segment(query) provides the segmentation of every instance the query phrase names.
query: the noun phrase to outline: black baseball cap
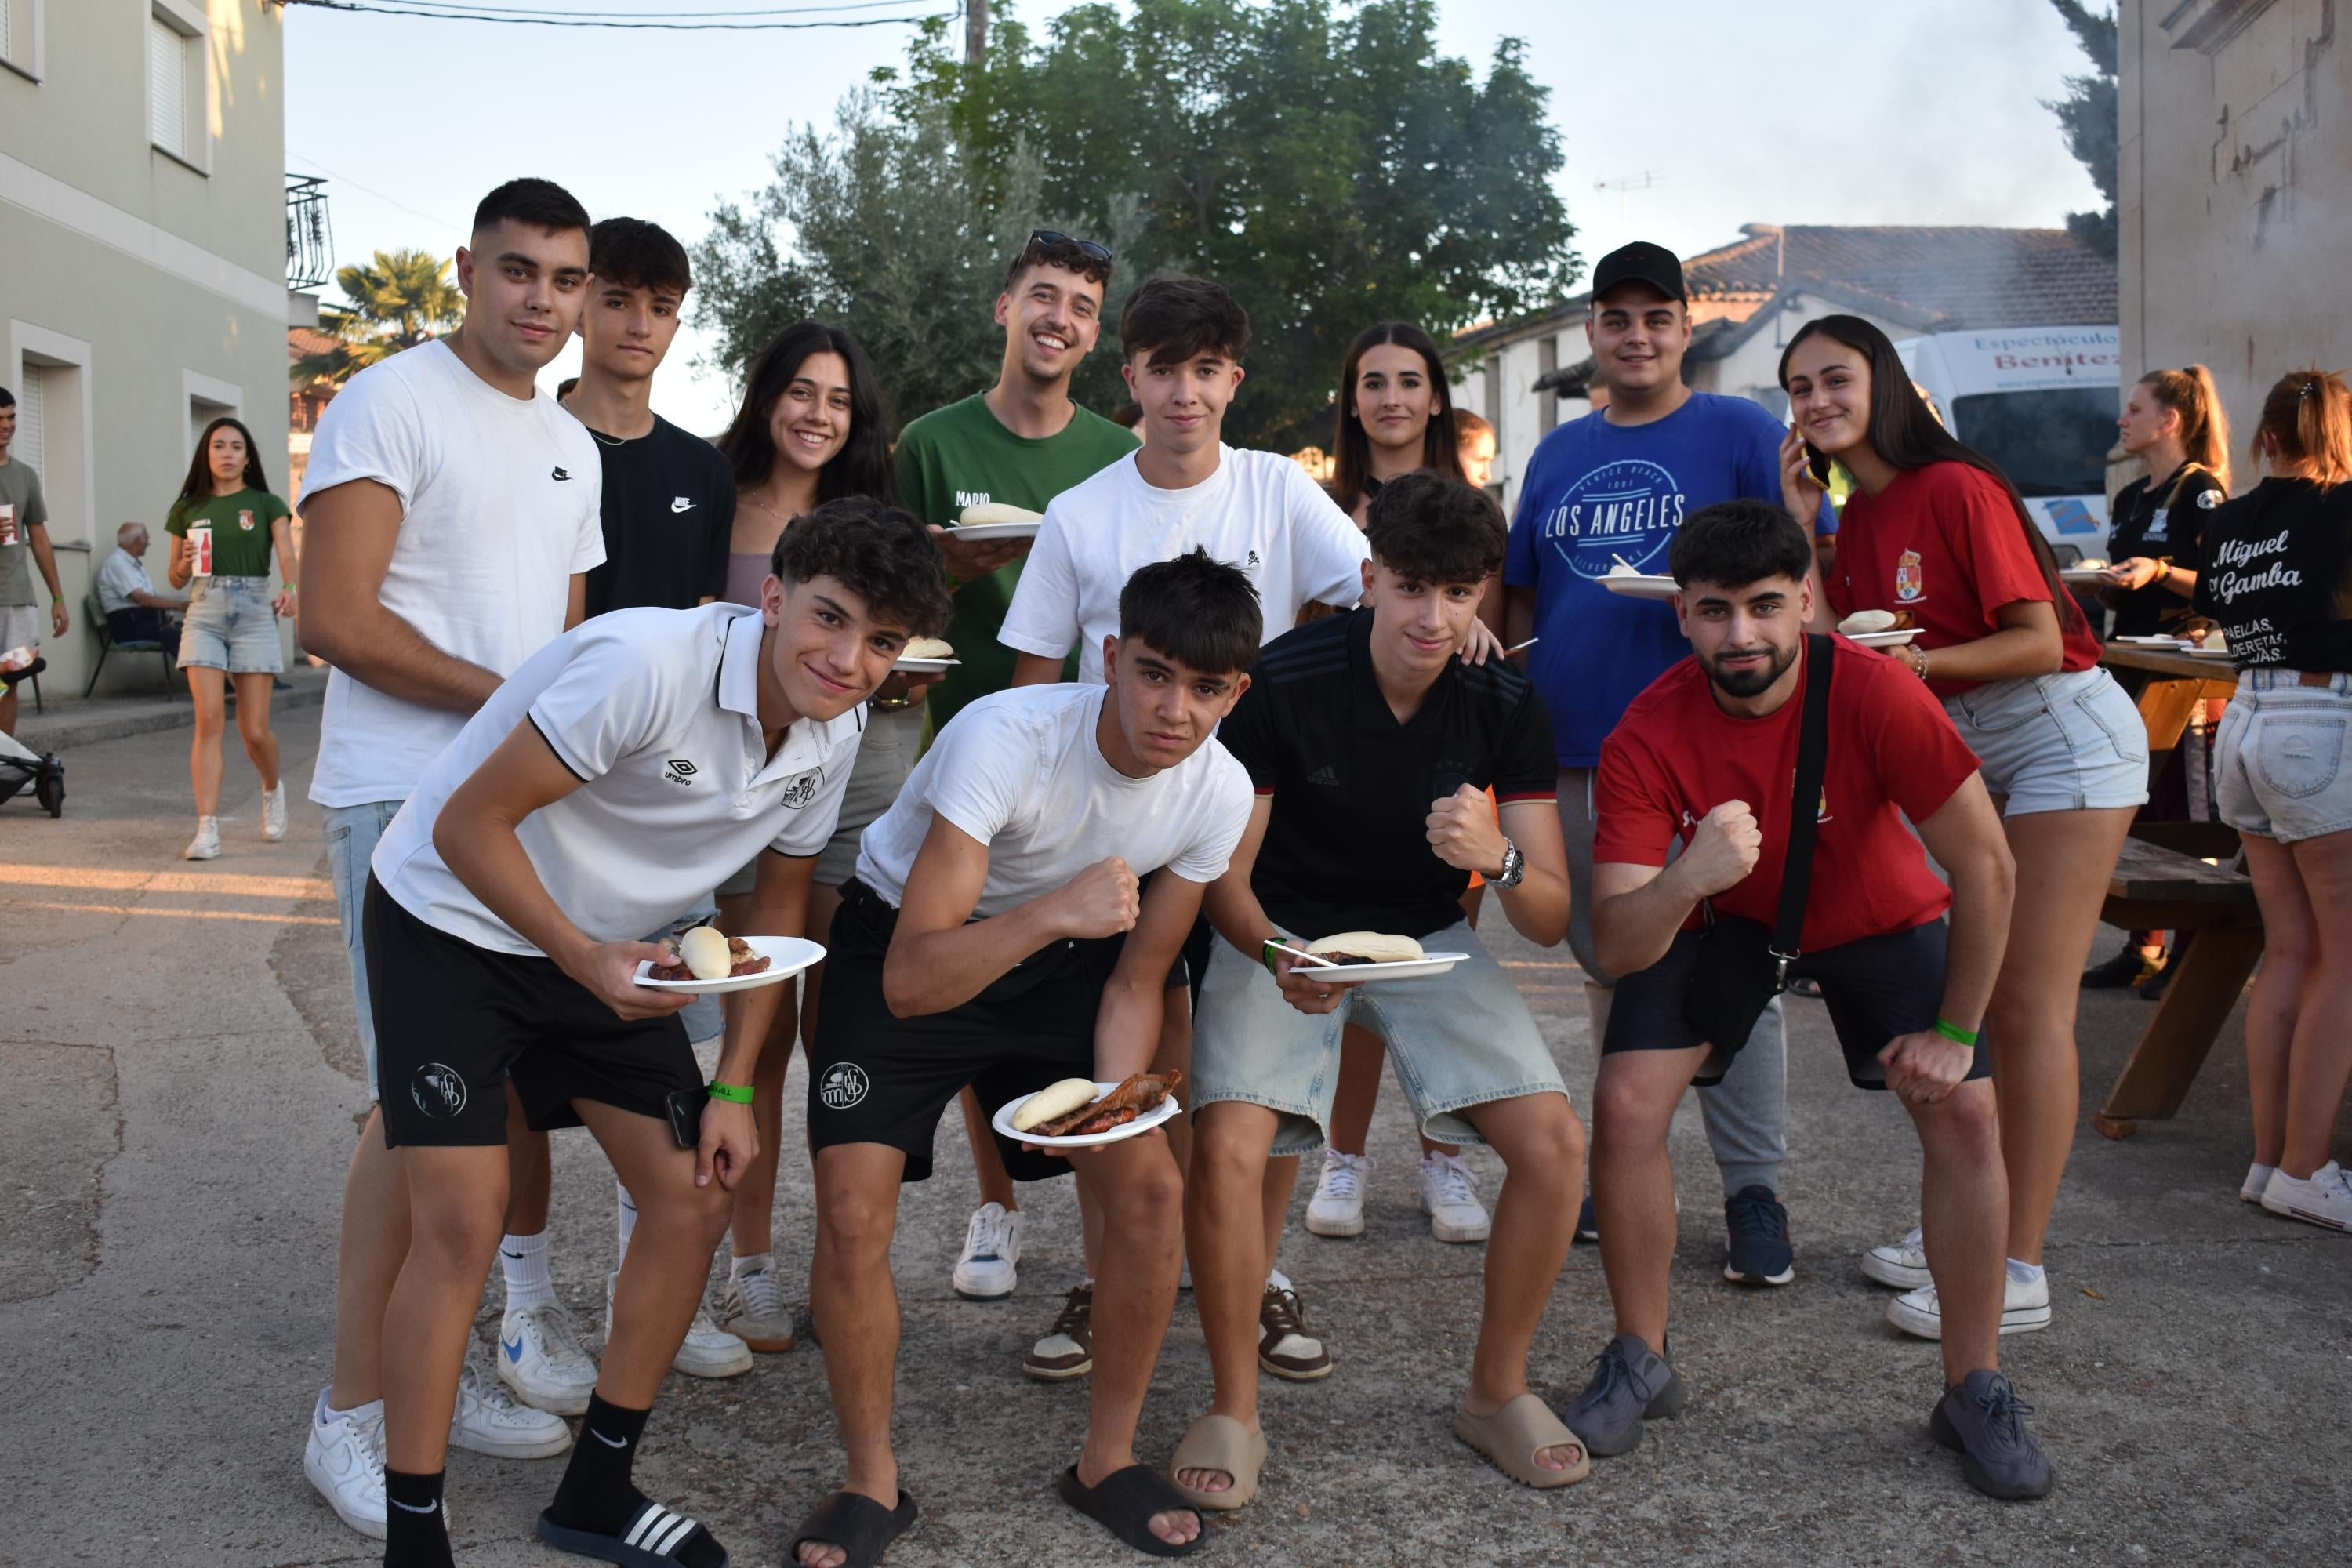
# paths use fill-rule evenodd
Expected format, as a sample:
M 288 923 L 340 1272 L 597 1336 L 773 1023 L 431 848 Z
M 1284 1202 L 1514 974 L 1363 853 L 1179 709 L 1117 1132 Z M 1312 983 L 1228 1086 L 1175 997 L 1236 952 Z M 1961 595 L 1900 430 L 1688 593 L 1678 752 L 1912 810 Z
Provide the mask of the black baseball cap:
M 1622 283 L 1636 281 L 1647 283 L 1669 297 L 1687 303 L 1688 296 L 1679 258 L 1669 249 L 1650 242 L 1633 242 L 1601 258 L 1592 275 L 1591 297 L 1595 301 Z

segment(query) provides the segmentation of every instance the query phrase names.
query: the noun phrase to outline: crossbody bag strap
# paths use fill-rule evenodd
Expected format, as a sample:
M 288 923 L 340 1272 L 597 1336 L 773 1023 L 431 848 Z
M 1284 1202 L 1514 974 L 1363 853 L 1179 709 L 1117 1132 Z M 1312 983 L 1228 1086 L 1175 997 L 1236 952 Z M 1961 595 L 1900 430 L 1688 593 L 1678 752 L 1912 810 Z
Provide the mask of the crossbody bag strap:
M 1829 706 L 1834 656 L 1832 637 L 1819 634 L 1807 637 L 1806 687 L 1782 883 L 1770 947 L 1784 984 L 1788 965 L 1799 956 L 1826 763 Z

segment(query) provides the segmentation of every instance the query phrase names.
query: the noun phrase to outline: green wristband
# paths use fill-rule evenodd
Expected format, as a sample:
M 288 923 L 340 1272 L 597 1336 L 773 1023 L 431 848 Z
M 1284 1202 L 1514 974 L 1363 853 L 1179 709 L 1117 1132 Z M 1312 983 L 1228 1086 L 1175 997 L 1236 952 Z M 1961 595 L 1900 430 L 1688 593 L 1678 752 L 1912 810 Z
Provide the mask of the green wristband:
M 709 1095 L 715 1100 L 734 1103 L 749 1105 L 754 1101 L 754 1089 L 749 1086 L 733 1085 L 712 1081 L 708 1087 Z
M 1276 949 L 1276 939 L 1270 937 L 1264 940 L 1261 949 L 1261 962 L 1270 973 L 1279 979 L 1279 974 L 1275 955 Z
M 1972 1047 L 1978 1043 L 1979 1031 L 1962 1029 L 1937 1016 L 1933 1026 L 1935 1032 L 1958 1044 Z

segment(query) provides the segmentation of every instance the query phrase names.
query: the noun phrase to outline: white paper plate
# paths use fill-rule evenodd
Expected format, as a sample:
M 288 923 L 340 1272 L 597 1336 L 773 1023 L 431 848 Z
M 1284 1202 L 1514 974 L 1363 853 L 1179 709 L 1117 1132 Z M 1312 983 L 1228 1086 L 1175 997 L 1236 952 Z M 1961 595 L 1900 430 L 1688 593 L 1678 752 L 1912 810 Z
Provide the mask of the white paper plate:
M 2161 635 L 2126 635 L 2113 637 L 2109 640 L 2115 644 L 2165 649 L 2189 649 L 2198 646 L 2188 639 L 2177 637 Z
M 1881 648 L 1909 644 L 1919 633 L 1918 627 L 1895 629 L 1859 634 L 1844 634 L 1850 641 L 1865 647 Z
M 651 962 L 641 962 L 635 973 L 635 983 L 645 988 L 701 994 L 719 994 L 744 990 L 778 983 L 824 960 L 826 951 L 822 945 L 803 939 L 766 936 L 748 936 L 743 939 L 755 954 L 771 959 L 769 969 L 757 973 L 713 980 L 657 981 L 647 978 L 652 969 Z
M 1315 979 L 1339 984 L 1354 984 L 1404 980 L 1444 973 L 1469 955 L 1456 952 L 1425 952 L 1421 960 L 1348 964 L 1324 967 L 1300 963 L 1296 970 Z
M 2182 649 L 2188 656 L 2195 658 L 2220 661 L 2228 661 L 2233 658 L 2232 650 L 2226 648 L 2210 648 L 2200 647 L 2192 647 Z
M 1034 538 L 1042 524 L 1038 521 L 1012 521 L 1006 522 L 955 526 L 946 531 L 950 536 L 959 540 L 976 542 Z
M 1046 1149 L 1094 1147 L 1136 1136 L 1172 1119 L 1180 1110 L 1175 1095 L 1166 1096 L 1158 1106 L 1108 1131 L 1080 1136 L 1044 1137 L 1013 1130 L 1012 1117 L 1032 1096 L 1024 1094 L 999 1108 L 991 1121 L 995 1131 L 1006 1138 Z M 1097 1081 L 1097 1099 L 1118 1088 L 1118 1082 Z
M 959 666 L 961 661 L 953 658 L 902 658 L 894 662 L 893 671 L 921 673 L 941 672 Z
M 2059 574 L 2062 583 L 2073 585 L 2090 585 L 2101 584 L 2105 568 L 2062 568 Z
M 1632 576 L 1617 575 L 1601 577 L 1596 580 L 1611 592 L 1638 599 L 1664 601 L 1679 591 L 1679 585 L 1672 576 L 1645 574 Z

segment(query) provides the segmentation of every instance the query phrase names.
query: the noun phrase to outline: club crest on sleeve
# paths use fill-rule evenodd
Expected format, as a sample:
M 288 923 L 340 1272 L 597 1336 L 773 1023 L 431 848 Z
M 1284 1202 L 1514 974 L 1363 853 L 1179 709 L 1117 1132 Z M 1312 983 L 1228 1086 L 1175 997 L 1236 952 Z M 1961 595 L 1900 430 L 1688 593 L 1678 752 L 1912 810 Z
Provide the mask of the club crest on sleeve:
M 795 777 L 788 783 L 782 796 L 782 804 L 793 809 L 799 809 L 806 806 L 814 797 L 823 776 L 821 769 L 813 769 Z

